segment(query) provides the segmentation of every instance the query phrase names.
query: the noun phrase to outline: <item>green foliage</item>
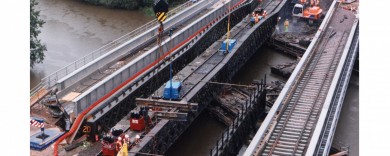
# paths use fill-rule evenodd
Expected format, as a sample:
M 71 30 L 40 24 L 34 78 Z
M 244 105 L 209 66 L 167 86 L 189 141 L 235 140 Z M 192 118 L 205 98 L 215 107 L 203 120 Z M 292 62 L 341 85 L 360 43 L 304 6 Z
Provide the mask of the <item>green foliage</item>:
M 46 51 L 47 50 L 45 45 L 40 42 L 42 41 L 37 38 L 39 33 L 42 32 L 38 29 L 45 23 L 42 19 L 39 19 L 39 11 L 34 10 L 34 6 L 38 4 L 39 3 L 34 0 L 30 0 L 30 68 L 33 68 L 34 64 L 38 63 L 42 63 L 42 60 L 43 62 L 45 56 L 44 51 Z
M 145 7 L 141 8 L 142 11 L 145 15 L 150 16 L 154 16 L 154 12 L 152 7 Z
M 136 0 L 84 0 L 84 1 L 97 5 L 101 5 L 114 8 L 121 8 L 128 9 L 132 10 L 140 8 L 139 7 L 141 1 L 142 4 L 142 1 Z
M 154 2 L 154 0 L 84 0 L 84 1 L 97 5 L 101 5 L 114 8 L 121 8 L 133 10 L 138 9 L 140 9 L 148 15 L 149 15 L 150 11 L 148 11 L 153 9 L 151 8 Z M 175 6 L 181 4 L 187 0 L 166 0 L 170 6 L 170 7 Z M 153 11 L 152 14 L 153 15 L 154 15 Z

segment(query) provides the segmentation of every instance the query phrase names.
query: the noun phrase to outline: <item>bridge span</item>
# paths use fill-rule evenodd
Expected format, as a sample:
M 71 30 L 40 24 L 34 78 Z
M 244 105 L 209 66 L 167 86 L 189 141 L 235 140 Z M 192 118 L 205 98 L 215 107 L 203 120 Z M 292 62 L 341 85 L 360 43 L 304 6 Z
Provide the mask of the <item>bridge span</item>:
M 250 144 L 244 154 L 245 156 L 254 155 L 306 155 L 310 156 L 315 155 L 328 155 L 339 116 L 350 75 L 352 71 L 355 58 L 358 51 L 359 38 L 359 20 L 358 15 L 349 10 L 338 7 L 338 3 L 334 1 L 312 42 L 286 84 L 278 98 L 275 102 L 269 113 Z

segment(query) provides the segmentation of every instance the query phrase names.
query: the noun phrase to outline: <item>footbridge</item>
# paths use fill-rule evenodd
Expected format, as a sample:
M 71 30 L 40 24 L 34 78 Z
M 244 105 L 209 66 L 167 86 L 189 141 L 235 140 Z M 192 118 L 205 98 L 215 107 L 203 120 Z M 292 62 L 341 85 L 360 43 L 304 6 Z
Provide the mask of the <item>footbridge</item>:
M 252 155 L 256 156 L 261 155 L 328 155 L 330 150 L 337 123 L 342 106 L 344 97 L 353 68 L 359 45 L 359 21 L 358 14 L 354 14 L 352 11 L 343 9 L 339 7 L 338 3 L 334 1 L 313 40 L 274 104 L 269 113 L 243 155 L 247 156 Z

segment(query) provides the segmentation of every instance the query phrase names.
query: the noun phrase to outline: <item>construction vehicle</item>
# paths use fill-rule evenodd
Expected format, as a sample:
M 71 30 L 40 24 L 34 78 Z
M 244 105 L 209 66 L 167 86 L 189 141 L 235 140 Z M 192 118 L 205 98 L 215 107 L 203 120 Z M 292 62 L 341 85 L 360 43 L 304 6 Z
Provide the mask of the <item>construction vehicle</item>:
M 300 1 L 295 1 L 295 4 L 293 8 L 292 14 L 293 18 L 293 23 L 297 23 L 298 19 L 302 19 L 307 20 L 309 25 L 313 25 L 315 23 L 320 23 L 320 21 L 322 18 L 322 12 L 323 10 L 318 6 L 319 2 L 319 0 L 298 0 Z M 294 1 L 292 2 L 293 4 L 294 2 Z
M 150 116 L 148 114 L 148 108 L 146 107 L 140 107 L 140 111 L 139 112 L 135 111 L 132 111 L 130 114 L 130 129 L 134 131 L 141 131 L 145 130 L 146 127 L 152 123 Z

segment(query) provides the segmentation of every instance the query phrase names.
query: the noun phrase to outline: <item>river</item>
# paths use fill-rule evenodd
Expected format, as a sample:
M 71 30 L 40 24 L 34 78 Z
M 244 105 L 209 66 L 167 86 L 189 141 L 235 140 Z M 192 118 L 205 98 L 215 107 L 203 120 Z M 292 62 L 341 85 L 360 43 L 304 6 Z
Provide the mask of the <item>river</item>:
M 39 4 L 36 6 L 36 10 L 40 10 L 40 18 L 46 22 L 40 30 L 39 39 L 40 37 L 42 43 L 46 44 L 47 50 L 45 53 L 45 58 L 42 64 L 37 64 L 30 72 L 30 88 L 31 88 L 38 84 L 41 79 L 50 74 L 60 69 L 95 50 L 144 24 L 153 19 L 154 17 L 144 15 L 141 11 L 134 11 L 119 9 L 112 9 L 100 6 L 91 5 L 80 0 L 36 0 Z
M 36 65 L 30 72 L 30 88 L 38 84 L 40 79 L 54 72 L 104 45 L 153 19 L 153 17 L 147 16 L 139 11 L 133 11 L 118 9 L 111 9 L 99 6 L 94 6 L 78 0 L 38 0 L 39 3 L 36 9 L 41 11 L 41 18 L 46 22 L 41 29 L 41 33 L 38 37 L 46 44 L 48 51 L 44 54 L 46 55 L 44 63 Z M 189 128 L 168 151 L 166 155 L 208 155 L 209 150 L 214 146 L 221 133 L 226 127 L 215 119 L 209 117 L 207 113 L 202 113 Z M 347 93 L 336 133 L 336 140 L 346 145 L 350 145 L 351 155 L 358 155 L 359 144 L 358 143 L 359 99 L 359 80 L 357 75 L 353 75 Z M 295 59 L 264 46 L 254 55 L 237 75 L 239 75 L 233 78 L 233 83 L 248 84 L 255 80 L 262 79 L 266 73 L 268 83 L 277 80 L 287 81 L 288 80 L 270 73 L 270 66 L 294 60 Z

